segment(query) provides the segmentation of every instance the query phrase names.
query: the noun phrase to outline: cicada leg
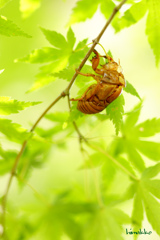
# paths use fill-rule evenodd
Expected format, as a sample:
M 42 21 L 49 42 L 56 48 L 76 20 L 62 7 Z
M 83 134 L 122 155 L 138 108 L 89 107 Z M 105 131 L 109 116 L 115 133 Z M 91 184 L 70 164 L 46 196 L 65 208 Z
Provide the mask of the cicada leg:
M 76 69 L 75 69 L 77 73 L 83 76 L 89 77 L 93 77 L 97 82 L 101 81 L 101 76 L 93 75 L 95 74 L 85 73 L 80 72 Z
M 93 85 L 89 86 L 80 98 L 76 99 L 72 98 L 72 99 L 69 100 L 71 101 L 76 101 L 83 100 L 88 92 L 89 90 L 93 88 Z

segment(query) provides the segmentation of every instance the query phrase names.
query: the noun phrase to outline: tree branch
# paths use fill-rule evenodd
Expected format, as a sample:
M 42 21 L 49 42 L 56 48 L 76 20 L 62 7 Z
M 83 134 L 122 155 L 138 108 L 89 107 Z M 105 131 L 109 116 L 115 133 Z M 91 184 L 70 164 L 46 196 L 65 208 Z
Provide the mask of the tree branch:
M 3 234 L 4 237 L 5 235 L 5 219 L 6 207 L 7 199 L 10 187 L 17 168 L 18 164 L 26 146 L 29 139 L 26 139 L 23 143 L 21 148 L 14 162 L 14 164 L 11 170 L 9 179 L 7 185 L 5 193 L 3 198 L 2 205 L 3 212 L 2 214 Z M 84 65 L 97 44 L 105 31 L 109 25 L 116 14 L 123 5 L 127 0 L 122 0 L 113 10 L 112 14 L 99 34 L 93 41 L 93 43 L 91 47 L 82 61 L 78 68 L 78 71 L 80 71 Z M 34 124 L 30 130 L 30 132 L 33 132 L 41 120 L 50 109 L 62 98 L 68 95 L 69 95 L 69 91 L 73 84 L 78 74 L 76 71 L 72 78 L 67 87 L 45 110 L 40 116 Z M 79 136 L 83 137 L 79 131 L 74 121 L 73 124 Z

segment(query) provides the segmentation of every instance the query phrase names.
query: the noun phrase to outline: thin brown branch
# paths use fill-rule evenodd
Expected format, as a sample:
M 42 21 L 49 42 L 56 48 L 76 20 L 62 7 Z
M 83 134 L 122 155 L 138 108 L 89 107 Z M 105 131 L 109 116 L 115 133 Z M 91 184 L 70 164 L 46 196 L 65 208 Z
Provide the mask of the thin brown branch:
M 23 142 L 22 146 L 15 160 L 13 167 L 12 167 L 9 179 L 7 185 L 3 200 L 2 204 L 3 212 L 2 221 L 4 232 L 3 231 L 3 236 L 5 236 L 5 218 L 6 206 L 8 194 L 12 181 L 13 178 L 15 174 L 18 164 L 23 153 L 29 139 L 27 139 L 27 140 Z M 110 17 L 101 31 L 97 37 L 93 41 L 93 43 L 91 47 L 82 61 L 78 68 L 78 71 L 80 71 L 86 62 L 96 45 L 99 41 L 105 31 L 109 25 L 116 14 L 123 5 L 127 0 L 122 0 L 124 1 L 121 1 L 119 5 L 118 5 L 114 8 L 112 13 Z M 45 110 L 40 116 L 34 124 L 31 129 L 30 132 L 33 132 L 37 126 L 38 124 L 48 111 L 62 98 L 68 95 L 69 93 L 69 91 L 77 76 L 78 75 L 76 71 L 72 78 L 67 87 Z M 75 124 L 76 123 L 73 123 L 78 134 L 82 137 L 82 136 L 77 127 Z

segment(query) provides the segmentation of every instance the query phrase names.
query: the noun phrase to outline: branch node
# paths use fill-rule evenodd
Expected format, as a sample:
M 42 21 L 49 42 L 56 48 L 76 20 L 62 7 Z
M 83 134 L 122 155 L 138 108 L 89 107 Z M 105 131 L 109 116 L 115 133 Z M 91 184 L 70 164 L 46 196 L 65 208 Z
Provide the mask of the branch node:
M 62 90 L 61 96 L 64 97 L 68 95 L 69 95 L 69 90 L 67 89 L 63 91 Z
M 93 44 L 96 45 L 97 45 L 99 41 L 98 38 L 94 38 L 96 39 L 92 40 Z

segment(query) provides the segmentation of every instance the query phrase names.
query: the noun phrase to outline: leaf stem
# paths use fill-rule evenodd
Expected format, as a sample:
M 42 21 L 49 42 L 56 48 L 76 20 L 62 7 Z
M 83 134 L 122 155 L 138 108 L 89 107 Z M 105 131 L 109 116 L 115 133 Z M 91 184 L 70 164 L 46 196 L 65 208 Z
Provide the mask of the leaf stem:
M 86 142 L 88 146 L 96 150 L 97 151 L 101 152 L 103 154 L 108 158 L 115 164 L 123 171 L 134 180 L 139 181 L 139 179 L 134 175 L 130 172 L 113 157 L 108 153 L 101 148 L 95 145 L 90 143 L 91 142 Z
M 14 164 L 11 170 L 10 175 L 4 195 L 2 203 L 2 207 L 3 211 L 2 216 L 3 232 L 3 236 L 5 237 L 5 219 L 6 207 L 7 199 L 10 187 L 17 168 L 18 164 L 26 146 L 29 140 L 30 139 L 28 139 L 24 141 L 20 150 L 14 162 Z M 92 52 L 102 36 L 114 17 L 119 10 L 127 0 L 122 0 L 113 10 L 113 11 L 110 17 L 97 37 L 93 40 L 93 44 L 80 64 L 77 70 L 80 71 L 86 62 Z M 73 84 L 78 74 L 76 71 L 72 78 L 67 87 L 45 110 L 40 116 L 34 124 L 30 130 L 30 132 L 33 132 L 38 124 L 48 111 L 62 98 L 68 95 L 69 93 L 69 91 Z M 75 126 L 75 128 L 80 137 L 83 137 L 84 140 L 86 141 L 84 137 L 82 136 L 77 127 L 75 123 L 73 123 Z

